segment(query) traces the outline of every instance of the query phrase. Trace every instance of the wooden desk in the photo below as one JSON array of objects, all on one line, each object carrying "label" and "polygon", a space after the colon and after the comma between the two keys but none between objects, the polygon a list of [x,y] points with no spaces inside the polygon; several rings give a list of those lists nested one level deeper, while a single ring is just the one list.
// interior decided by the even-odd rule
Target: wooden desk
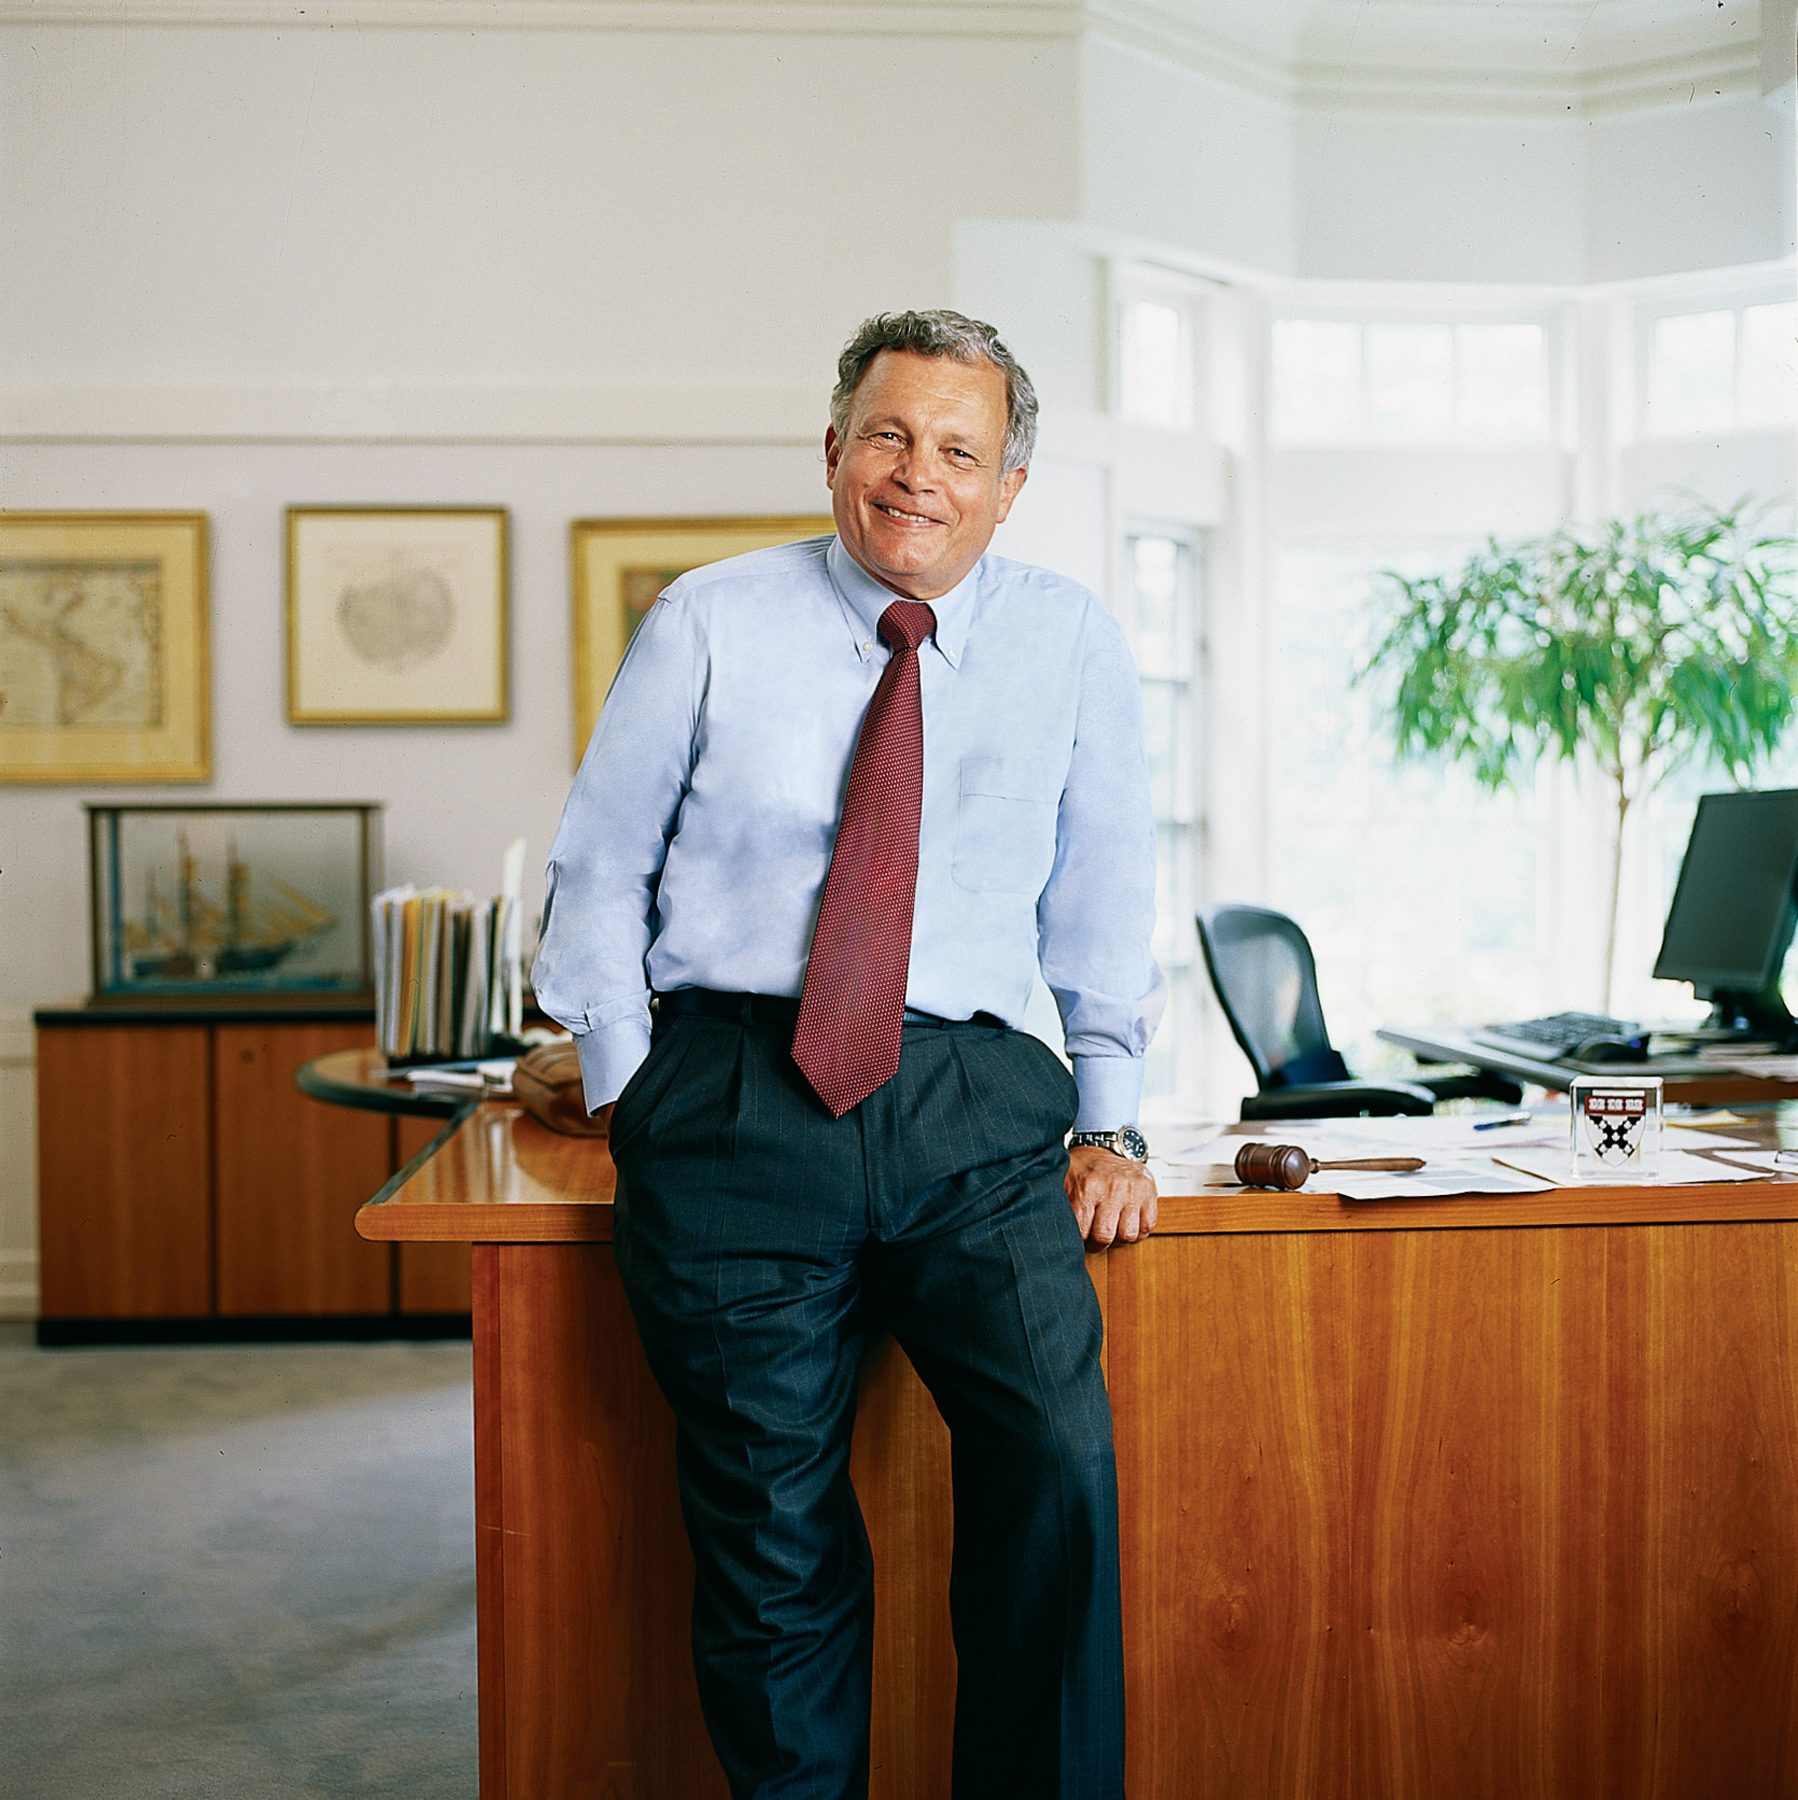
[{"label": "wooden desk", "polygon": [[[1370,1800],[1771,1799],[1798,1787],[1798,1181],[1354,1205],[1325,1195],[1169,1195],[1154,1239],[1089,1263],[1104,1310],[1119,1458],[1132,1800]],[[473,1240],[482,1800],[674,1800],[725,1795],[694,1698],[686,1644],[691,1571],[675,1500],[671,1419],[646,1370],[610,1258],[612,1169],[602,1141],[557,1138],[514,1108],[490,1105],[443,1130],[435,1151],[358,1213],[358,1230],[379,1240]],[[878,1561],[873,1794],[886,1800],[946,1797],[954,1659],[944,1598],[949,1548],[947,1434],[905,1360],[889,1343],[871,1358],[852,1463]]]},{"label": "wooden desk", "polygon": [[[1465,1063],[1564,1093],[1570,1081],[1584,1075],[1662,1074],[1666,1101],[1703,1107],[1769,1104],[1798,1099],[1798,1082],[1768,1079],[1721,1070],[1700,1074],[1668,1072],[1653,1061],[1640,1064],[1571,1064],[1532,1057],[1522,1052],[1499,1049],[1473,1036],[1468,1029],[1449,1025],[1433,1025],[1423,1028],[1393,1027],[1380,1029],[1376,1035],[1428,1063]],[[1687,1064],[1691,1059],[1672,1059]]]}]

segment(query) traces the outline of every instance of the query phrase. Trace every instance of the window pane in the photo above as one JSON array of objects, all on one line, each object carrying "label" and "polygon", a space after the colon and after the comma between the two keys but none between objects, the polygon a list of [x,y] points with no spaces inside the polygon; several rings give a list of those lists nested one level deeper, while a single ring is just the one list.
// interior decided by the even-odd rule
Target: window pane
[{"label": "window pane", "polygon": [[1157,826],[1157,921],[1152,950],[1169,983],[1166,1011],[1145,1058],[1144,1099],[1169,1100],[1178,1094],[1181,1080],[1191,1081],[1192,1036],[1195,1020],[1196,987],[1192,832],[1187,827],[1168,825]]},{"label": "window pane", "polygon": [[1370,324],[1366,329],[1369,435],[1390,440],[1411,441],[1439,438],[1450,433],[1454,418],[1454,339],[1448,325]]},{"label": "window pane", "polygon": [[1186,317],[1175,307],[1155,302],[1133,301],[1120,306],[1120,410],[1127,419],[1172,429],[1188,429],[1192,423],[1192,379]]},{"label": "window pane", "polygon": [[1152,947],[1156,960],[1167,974],[1192,962],[1197,941],[1192,919],[1196,909],[1193,896],[1191,830],[1187,826],[1163,823],[1157,825],[1157,919]]},{"label": "window pane", "polygon": [[1182,545],[1168,538],[1145,536],[1131,540],[1134,593],[1134,625],[1132,644],[1140,673],[1145,677],[1184,678],[1191,668],[1191,637],[1184,598]]},{"label": "window pane", "polygon": [[1272,436],[1276,442],[1300,443],[1354,440],[1366,433],[1361,402],[1360,328],[1354,323],[1289,319],[1272,326]]},{"label": "window pane", "polygon": [[1457,417],[1463,431],[1486,436],[1539,436],[1548,424],[1547,390],[1543,329],[1538,324],[1464,325],[1455,330],[1458,365]]},{"label": "window pane", "polygon": [[1734,424],[1734,315],[1727,310],[1665,317],[1655,321],[1650,352],[1648,426],[1656,434],[1726,428]]},{"label": "window pane", "polygon": [[1358,1074],[1374,1072],[1391,1052],[1372,1038],[1378,1026],[1409,1020],[1522,1018],[1548,1009],[1538,989],[1536,819],[1531,793],[1490,795],[1476,788],[1464,771],[1396,761],[1380,718],[1376,682],[1352,683],[1352,672],[1366,644],[1378,569],[1418,574],[1457,565],[1458,549],[1394,545],[1383,548],[1287,547],[1276,552],[1273,571],[1276,631],[1272,650],[1283,683],[1283,729],[1274,736],[1270,785],[1269,903],[1295,917],[1311,938],[1330,1035]]},{"label": "window pane", "polygon": [[1742,424],[1750,426],[1782,426],[1798,422],[1798,321],[1798,303],[1786,302],[1745,308],[1742,315],[1740,404]]},{"label": "window pane", "polygon": [[1159,819],[1178,818],[1179,775],[1178,764],[1180,736],[1179,711],[1184,695],[1184,684],[1145,680],[1142,684],[1148,758],[1155,816]]}]

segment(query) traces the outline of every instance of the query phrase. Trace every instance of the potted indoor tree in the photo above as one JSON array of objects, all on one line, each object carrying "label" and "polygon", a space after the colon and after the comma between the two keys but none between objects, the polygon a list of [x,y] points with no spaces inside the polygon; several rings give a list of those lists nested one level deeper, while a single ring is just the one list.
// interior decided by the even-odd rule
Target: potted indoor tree
[{"label": "potted indoor tree", "polygon": [[1385,710],[1399,756],[1441,756],[1468,764],[1483,785],[1502,788],[1539,757],[1566,759],[1604,781],[1613,813],[1605,966],[1605,1010],[1609,1012],[1624,829],[1631,806],[1676,767],[1698,755],[1713,760],[1741,784],[1776,746],[1798,707],[1798,613],[1791,540],[1767,533],[1745,515],[1745,502],[1727,510],[1701,506],[1678,516],[1651,514],[1585,531],[1569,529],[1509,549],[1492,542],[1454,573],[1413,579],[1387,573],[1374,647],[1357,676],[1389,682]]}]

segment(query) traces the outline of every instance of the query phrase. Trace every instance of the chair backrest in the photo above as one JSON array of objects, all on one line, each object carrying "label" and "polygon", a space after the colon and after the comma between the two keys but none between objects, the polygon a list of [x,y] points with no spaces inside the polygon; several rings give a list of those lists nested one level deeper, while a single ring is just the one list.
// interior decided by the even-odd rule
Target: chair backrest
[{"label": "chair backrest", "polygon": [[1314,958],[1303,930],[1287,915],[1255,906],[1222,904],[1202,909],[1197,920],[1201,945],[1214,986],[1234,1034],[1252,1064],[1261,1090],[1350,1079],[1346,1063],[1331,1046],[1318,995]]}]

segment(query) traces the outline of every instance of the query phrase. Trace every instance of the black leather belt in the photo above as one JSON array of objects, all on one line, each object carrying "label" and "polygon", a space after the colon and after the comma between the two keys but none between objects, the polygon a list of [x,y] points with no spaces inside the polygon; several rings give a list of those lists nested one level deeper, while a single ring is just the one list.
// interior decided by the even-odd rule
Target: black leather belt
[{"label": "black leather belt", "polygon": [[[779,1026],[790,1031],[797,1025],[800,1001],[796,998],[745,993],[730,993],[698,988],[685,988],[655,995],[651,1006],[660,1017],[695,1016],[725,1019],[744,1024]],[[1004,1029],[1004,1021],[987,1012],[978,1012],[966,1020],[951,1020],[907,1007],[903,1014],[904,1025],[944,1028],[966,1025]]]}]

